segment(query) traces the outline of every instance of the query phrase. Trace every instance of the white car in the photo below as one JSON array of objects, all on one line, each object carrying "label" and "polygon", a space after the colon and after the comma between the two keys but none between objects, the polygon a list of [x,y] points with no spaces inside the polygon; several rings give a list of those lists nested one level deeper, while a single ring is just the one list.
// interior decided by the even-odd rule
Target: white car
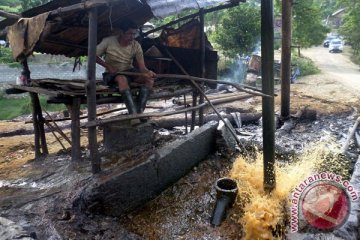
[{"label": "white car", "polygon": [[342,52],[343,50],[343,43],[341,39],[334,39],[330,41],[329,46],[329,50],[330,54],[332,52]]},{"label": "white car", "polygon": [[0,40],[0,46],[5,47],[6,47],[7,44],[6,41],[2,40]]}]

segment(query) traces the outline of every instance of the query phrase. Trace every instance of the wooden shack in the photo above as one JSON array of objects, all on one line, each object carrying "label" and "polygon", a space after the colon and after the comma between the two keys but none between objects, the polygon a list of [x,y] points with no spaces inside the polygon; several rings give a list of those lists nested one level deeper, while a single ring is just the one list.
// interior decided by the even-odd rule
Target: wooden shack
[{"label": "wooden shack", "polygon": [[[133,20],[140,26],[154,17],[162,17],[174,14],[185,9],[199,9],[196,13],[180,18],[170,23],[147,32],[141,32],[138,40],[142,45],[145,55],[146,64],[157,73],[164,76],[156,82],[159,87],[168,86],[166,94],[162,88],[158,95],[153,94],[151,98],[157,98],[182,95],[191,92],[193,97],[192,101],[193,107],[204,102],[204,96],[200,93],[205,87],[203,83],[197,84],[190,76],[201,78],[216,79],[217,73],[217,52],[213,50],[204,33],[204,14],[231,7],[237,6],[241,1],[237,0],[225,1],[220,0],[204,1],[198,1],[194,6],[194,1],[173,1],[143,0],[139,1],[129,0],[54,0],[44,5],[34,8],[22,13],[19,19],[10,18],[0,22],[1,32],[6,32],[12,48],[14,58],[23,64],[23,76],[31,80],[31,86],[12,86],[18,90],[30,93],[33,107],[33,120],[35,136],[35,157],[38,158],[48,153],[45,139],[44,126],[47,122],[43,115],[37,94],[44,94],[52,97],[50,101],[66,104],[71,113],[71,131],[72,159],[76,161],[80,160],[80,126],[79,111],[81,103],[87,103],[88,109],[88,132],[90,155],[94,174],[101,170],[101,164],[97,153],[96,122],[96,104],[106,103],[114,101],[118,102],[119,98],[111,97],[117,92],[101,85],[95,76],[95,47],[103,38],[113,34],[122,19],[129,18]],[[88,73],[87,79],[70,81],[63,81],[55,76],[50,76],[46,79],[31,79],[31,70],[28,66],[27,57],[34,52],[43,53],[77,58],[81,56],[88,56]],[[206,86],[216,88],[217,81],[209,81]],[[148,36],[154,32],[160,32],[160,36],[154,39]],[[196,111],[192,110],[192,127],[193,129]],[[171,74],[184,77],[172,78]],[[200,107],[199,117],[201,120],[202,112]],[[180,23],[180,27],[173,26]],[[157,54],[152,53],[155,48]],[[176,2],[181,2],[181,6]]]}]

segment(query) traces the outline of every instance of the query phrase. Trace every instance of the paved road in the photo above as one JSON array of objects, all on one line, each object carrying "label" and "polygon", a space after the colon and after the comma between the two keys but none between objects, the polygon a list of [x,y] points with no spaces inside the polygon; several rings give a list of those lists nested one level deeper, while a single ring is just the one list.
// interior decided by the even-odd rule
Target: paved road
[{"label": "paved road", "polygon": [[350,61],[348,56],[343,53],[329,53],[328,48],[320,47],[320,46],[303,50],[302,54],[310,58],[314,61],[324,74],[329,75],[329,79],[330,78],[339,82],[347,89],[355,94],[360,95],[360,67]]}]

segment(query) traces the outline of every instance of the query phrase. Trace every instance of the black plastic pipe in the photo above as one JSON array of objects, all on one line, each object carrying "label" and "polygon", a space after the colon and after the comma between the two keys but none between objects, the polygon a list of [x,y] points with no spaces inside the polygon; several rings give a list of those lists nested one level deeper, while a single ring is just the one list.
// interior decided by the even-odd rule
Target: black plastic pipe
[{"label": "black plastic pipe", "polygon": [[216,188],[217,195],[217,199],[213,213],[211,217],[211,224],[214,226],[219,226],[225,218],[227,213],[228,208],[232,207],[235,201],[238,190],[236,181],[230,178],[221,178],[216,181],[215,189]]}]

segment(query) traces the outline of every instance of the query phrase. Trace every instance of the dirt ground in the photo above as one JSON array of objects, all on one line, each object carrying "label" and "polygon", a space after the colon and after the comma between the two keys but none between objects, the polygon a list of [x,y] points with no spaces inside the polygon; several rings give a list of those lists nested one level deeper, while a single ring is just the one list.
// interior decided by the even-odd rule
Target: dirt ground
[{"label": "dirt ground", "polygon": [[[15,131],[31,131],[32,127],[31,123],[24,124],[29,118],[22,118],[17,120],[0,122],[0,195],[4,199],[1,204],[4,216],[15,221],[31,221],[32,226],[37,228],[38,239],[57,239],[202,239],[239,239],[243,236],[242,229],[235,219],[241,213],[236,211],[218,228],[211,227],[209,223],[210,216],[215,199],[215,190],[211,187],[217,178],[227,175],[232,164],[232,159],[219,153],[211,156],[176,184],[165,191],[156,199],[121,219],[89,214],[86,218],[78,215],[67,216],[67,212],[50,205],[49,214],[39,210],[42,206],[30,205],[35,209],[19,210],[12,210],[12,206],[25,206],[24,202],[15,201],[13,196],[24,197],[16,191],[21,187],[20,182],[26,179],[48,177],[42,169],[47,166],[52,169],[59,168],[61,162],[70,160],[65,153],[71,146],[62,139],[67,150],[62,150],[61,146],[50,132],[46,136],[51,157],[47,159],[41,164],[34,160],[33,143],[33,135],[29,134],[20,135],[11,135]],[[301,51],[304,55],[312,58],[322,71],[320,74],[299,78],[297,82],[291,85],[291,112],[295,113],[301,108],[305,106],[317,112],[318,119],[327,118],[327,124],[341,125],[340,119],[350,126],[354,118],[360,109],[360,76],[359,67],[351,63],[348,59],[347,52],[340,54],[331,54],[324,48],[318,47]],[[228,104],[228,106],[261,111],[261,98],[255,97],[245,101]],[[275,111],[279,113],[281,96],[279,90],[280,86],[276,86]],[[86,131],[83,130],[82,145],[87,146]],[[56,189],[45,194],[54,194],[62,189],[59,185]],[[53,220],[50,230],[45,225],[46,221]],[[80,171],[89,170],[88,165]],[[64,131],[69,137],[69,129]],[[302,131],[306,133],[307,124]],[[52,164],[51,160],[59,164]],[[56,236],[55,232],[62,236]]]}]

